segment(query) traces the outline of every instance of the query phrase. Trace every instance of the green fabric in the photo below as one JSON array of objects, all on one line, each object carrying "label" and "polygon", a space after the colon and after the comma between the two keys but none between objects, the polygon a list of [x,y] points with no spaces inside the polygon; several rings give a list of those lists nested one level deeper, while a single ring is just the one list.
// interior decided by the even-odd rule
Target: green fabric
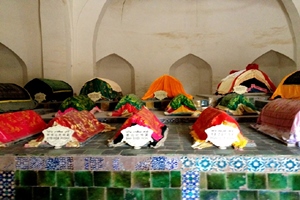
[{"label": "green fabric", "polygon": [[72,91],[72,87],[70,85],[63,81],[50,79],[38,78],[40,80],[44,82],[52,88],[53,92],[58,91],[63,91],[61,90],[68,91]]},{"label": "green fabric", "polygon": [[100,79],[96,78],[92,80],[85,83],[83,87],[82,87],[80,91],[80,95],[88,95],[89,93],[96,92],[100,92],[103,97],[110,100],[120,100],[122,97],[122,93],[114,91],[110,85],[106,82]]},{"label": "green fabric", "polygon": [[124,96],[118,103],[115,108],[115,110],[117,110],[127,103],[128,103],[133,106],[137,108],[139,111],[145,104],[139,97],[134,94],[129,94],[125,96]]},{"label": "green fabric", "polygon": [[69,97],[63,101],[59,108],[60,112],[61,110],[62,112],[71,107],[75,109],[80,111],[84,110],[88,110],[88,111],[94,108],[95,107],[95,103],[87,96],[83,95],[77,95],[79,96],[75,96]]},{"label": "green fabric", "polygon": [[258,110],[256,108],[244,95],[235,93],[232,93],[225,95],[221,100],[219,104],[219,105],[224,106],[230,109],[231,110],[236,110],[239,104],[242,104],[248,107],[249,107],[254,110]]},{"label": "green fabric", "polygon": [[178,95],[171,100],[169,104],[170,107],[175,110],[179,108],[180,106],[184,105],[189,108],[193,110],[197,110],[197,109],[194,104],[192,100],[188,98],[184,95],[182,94],[180,94]]}]

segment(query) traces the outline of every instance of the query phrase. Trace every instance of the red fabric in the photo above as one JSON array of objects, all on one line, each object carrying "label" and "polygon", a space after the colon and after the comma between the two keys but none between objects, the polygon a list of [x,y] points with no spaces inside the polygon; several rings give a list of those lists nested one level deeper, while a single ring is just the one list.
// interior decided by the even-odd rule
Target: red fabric
[{"label": "red fabric", "polygon": [[48,127],[50,127],[56,124],[56,123],[63,126],[67,127],[73,130],[74,130],[73,137],[77,139],[79,142],[83,142],[90,138],[91,137],[101,132],[105,129],[105,126],[98,121],[93,114],[92,115],[89,111],[83,110],[85,111],[77,111],[75,110],[54,118],[48,123]]},{"label": "red fabric", "polygon": [[114,137],[114,139],[116,138],[120,135],[122,130],[126,128],[136,124],[149,128],[153,131],[152,138],[157,141],[161,139],[163,137],[161,128],[165,125],[149,110],[145,107],[143,107],[140,111],[129,118],[127,119],[118,131]]},{"label": "red fabric", "polygon": [[230,116],[225,112],[212,107],[208,107],[202,112],[196,121],[193,125],[192,128],[195,132],[200,140],[206,140],[207,136],[207,135],[205,132],[205,130],[213,126],[222,124],[224,121],[236,124],[237,127],[239,127],[238,124],[235,119]]},{"label": "red fabric", "polygon": [[27,110],[25,111],[21,111],[9,113],[0,114],[0,142],[2,143],[6,143],[16,141],[26,137],[34,135],[41,132],[45,129],[47,125],[46,124],[40,116],[35,112],[31,110]]},{"label": "red fabric", "polygon": [[127,104],[122,105],[119,109],[112,112],[112,116],[122,116],[122,115],[127,109],[128,113],[130,113],[134,114],[137,113],[139,110],[137,108],[129,103],[125,103]]}]

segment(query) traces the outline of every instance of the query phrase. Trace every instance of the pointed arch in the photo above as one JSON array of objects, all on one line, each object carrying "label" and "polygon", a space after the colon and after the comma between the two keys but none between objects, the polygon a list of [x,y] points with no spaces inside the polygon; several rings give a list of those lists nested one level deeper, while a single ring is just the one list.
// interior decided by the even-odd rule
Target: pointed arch
[{"label": "pointed arch", "polygon": [[107,78],[112,80],[119,84],[121,86],[123,94],[126,95],[126,94],[135,93],[135,88],[134,69],[132,65],[126,60],[120,56],[116,54],[111,54],[101,59],[96,62],[96,66],[94,72],[94,76],[99,77]]},{"label": "pointed arch", "polygon": [[282,79],[283,78],[288,74],[296,70],[297,68],[295,61],[283,54],[273,50],[271,50],[263,54],[254,60],[253,63],[255,63],[259,65],[259,69],[267,74],[276,86],[278,86],[278,85]]},{"label": "pointed arch", "polygon": [[0,45],[0,72],[1,70],[0,77],[0,82],[7,83],[14,83],[19,85],[22,86],[27,82],[27,68],[24,61],[14,52],[3,44],[1,42]]},{"label": "pointed arch", "polygon": [[189,54],[177,60],[169,69],[169,74],[175,77],[180,80],[186,92],[193,95],[200,94],[211,94],[212,92],[212,68],[207,62],[200,58],[192,54]]}]

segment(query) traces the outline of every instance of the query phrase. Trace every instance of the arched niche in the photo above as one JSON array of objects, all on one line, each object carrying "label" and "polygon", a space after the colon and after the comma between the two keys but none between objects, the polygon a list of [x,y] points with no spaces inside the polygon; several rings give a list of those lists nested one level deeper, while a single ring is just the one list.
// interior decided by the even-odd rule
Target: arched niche
[{"label": "arched niche", "polygon": [[173,76],[179,80],[182,84],[186,92],[192,95],[201,94],[211,94],[212,92],[212,70],[210,65],[202,59],[194,55],[190,54],[188,54],[177,61],[170,67],[169,72],[170,75]]},{"label": "arched niche", "polygon": [[11,50],[7,47],[4,44],[0,43],[0,72],[1,70],[0,77],[0,82],[5,83],[14,83],[23,86],[26,84],[27,80],[27,69],[25,64],[21,58]]},{"label": "arched niche", "polygon": [[259,65],[259,69],[267,74],[271,79],[273,83],[277,86],[284,77],[290,73],[297,70],[297,67],[295,61],[294,61],[290,58],[286,56],[285,55],[273,50],[270,50],[259,57],[252,62],[255,63]]},{"label": "arched niche", "polygon": [[94,74],[95,77],[100,77],[109,79],[114,81],[120,85],[122,89],[122,91],[124,95],[132,93],[135,93],[135,85],[134,74],[134,70],[131,64],[121,57],[116,54],[111,54],[101,59],[96,62],[96,66]]}]

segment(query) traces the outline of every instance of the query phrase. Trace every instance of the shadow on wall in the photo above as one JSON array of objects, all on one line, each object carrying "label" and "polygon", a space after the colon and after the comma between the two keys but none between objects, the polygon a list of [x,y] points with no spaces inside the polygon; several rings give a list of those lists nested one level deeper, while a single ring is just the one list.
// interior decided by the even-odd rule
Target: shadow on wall
[{"label": "shadow on wall", "polygon": [[253,61],[252,63],[255,63],[259,65],[259,69],[267,74],[271,79],[275,86],[278,86],[281,80],[287,75],[297,70],[296,63],[291,59],[283,54],[280,53],[273,50],[271,50],[263,54]]},{"label": "shadow on wall", "polygon": [[14,52],[8,48],[8,47],[1,43],[0,44],[0,72],[1,70],[0,77],[0,81],[3,83],[14,83],[18,85],[23,86],[27,81],[27,68],[25,64],[21,58]]},{"label": "shadow on wall", "polygon": [[134,69],[132,65],[127,61],[121,57],[116,54],[111,54],[96,62],[96,67],[94,71],[94,76],[97,77],[106,78],[116,82],[117,83],[121,86],[123,94],[126,95],[126,94],[135,93],[135,82]]},{"label": "shadow on wall", "polygon": [[193,95],[200,94],[212,94],[212,68],[207,62],[200,58],[192,54],[188,54],[175,62],[170,68],[169,71],[170,75],[175,77],[179,80],[180,80],[186,92]]}]

